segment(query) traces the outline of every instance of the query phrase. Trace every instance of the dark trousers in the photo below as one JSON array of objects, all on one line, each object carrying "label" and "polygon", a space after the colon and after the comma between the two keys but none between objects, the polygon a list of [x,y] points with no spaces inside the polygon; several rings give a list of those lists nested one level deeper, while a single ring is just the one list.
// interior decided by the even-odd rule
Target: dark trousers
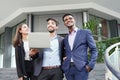
[{"label": "dark trousers", "polygon": [[67,80],[88,80],[88,73],[90,73],[86,70],[85,66],[80,72],[75,66],[76,65],[72,65],[71,64],[70,69],[68,74],[65,74]]},{"label": "dark trousers", "polygon": [[33,61],[25,61],[25,66],[27,75],[26,76],[25,78],[24,76],[24,80],[36,80],[36,78],[37,77],[33,76],[34,69],[33,68]]},{"label": "dark trousers", "polygon": [[63,75],[61,69],[59,68],[56,68],[52,69],[42,69],[41,73],[39,75],[37,80],[62,80],[63,79]]}]

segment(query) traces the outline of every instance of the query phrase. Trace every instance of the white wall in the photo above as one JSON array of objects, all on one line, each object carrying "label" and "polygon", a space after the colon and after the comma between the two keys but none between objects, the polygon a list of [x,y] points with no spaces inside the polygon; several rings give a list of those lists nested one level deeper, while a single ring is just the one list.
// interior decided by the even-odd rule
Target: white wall
[{"label": "white wall", "polygon": [[100,5],[112,10],[120,13],[120,0],[91,0],[94,2]]},{"label": "white wall", "polygon": [[[120,13],[120,7],[119,3],[120,5],[120,0],[1,0],[0,5],[0,11],[1,9],[0,13],[1,17],[0,18],[0,23],[1,21],[2,20],[6,18],[20,8],[29,7],[44,6],[54,5],[69,4],[79,4],[83,3],[94,2],[98,4],[102,5],[108,8],[116,11]],[[112,7],[111,5],[112,3]]]},{"label": "white wall", "polygon": [[[59,23],[58,27],[60,28],[57,30],[58,35],[59,34],[68,33],[68,31],[66,27],[65,28],[64,24],[62,20],[62,16],[65,14],[60,13],[62,14],[50,14],[42,15],[34,16],[34,31],[36,32],[40,32],[38,31],[42,32],[46,32],[47,30],[47,24],[46,19],[48,18],[52,18],[56,19]],[[76,21],[76,25],[80,27],[81,29],[82,25],[82,14],[80,13],[72,13],[75,17]]]}]

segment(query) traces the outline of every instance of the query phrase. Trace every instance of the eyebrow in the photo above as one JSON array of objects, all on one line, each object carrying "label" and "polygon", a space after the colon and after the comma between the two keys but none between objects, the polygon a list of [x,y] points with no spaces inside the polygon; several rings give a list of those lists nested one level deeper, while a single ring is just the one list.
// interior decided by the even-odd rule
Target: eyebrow
[{"label": "eyebrow", "polygon": [[70,18],[64,19],[64,21],[70,19],[72,19],[72,17],[68,17]]}]

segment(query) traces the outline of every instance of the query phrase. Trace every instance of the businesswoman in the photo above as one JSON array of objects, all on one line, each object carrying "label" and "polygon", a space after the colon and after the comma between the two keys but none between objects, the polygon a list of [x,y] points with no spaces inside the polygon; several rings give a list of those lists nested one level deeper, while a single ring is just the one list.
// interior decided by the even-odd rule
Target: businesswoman
[{"label": "businesswoman", "polygon": [[34,56],[31,55],[38,53],[37,52],[39,51],[35,49],[30,49],[29,46],[28,39],[28,35],[30,31],[29,27],[25,24],[23,23],[17,26],[17,27],[15,36],[13,40],[13,45],[15,49],[16,66],[17,70],[18,80],[34,80],[33,73],[33,62]]}]

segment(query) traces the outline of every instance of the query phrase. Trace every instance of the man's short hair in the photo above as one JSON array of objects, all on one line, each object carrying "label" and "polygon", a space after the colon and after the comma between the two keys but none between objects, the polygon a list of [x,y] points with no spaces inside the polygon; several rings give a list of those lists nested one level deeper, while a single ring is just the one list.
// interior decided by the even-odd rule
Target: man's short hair
[{"label": "man's short hair", "polygon": [[69,15],[74,17],[72,14],[68,13],[67,13],[63,15],[62,19],[64,22],[64,18],[67,16],[69,16]]},{"label": "man's short hair", "polygon": [[50,20],[54,21],[56,24],[57,27],[59,23],[59,22],[53,18],[49,18],[45,20],[48,22]]}]

